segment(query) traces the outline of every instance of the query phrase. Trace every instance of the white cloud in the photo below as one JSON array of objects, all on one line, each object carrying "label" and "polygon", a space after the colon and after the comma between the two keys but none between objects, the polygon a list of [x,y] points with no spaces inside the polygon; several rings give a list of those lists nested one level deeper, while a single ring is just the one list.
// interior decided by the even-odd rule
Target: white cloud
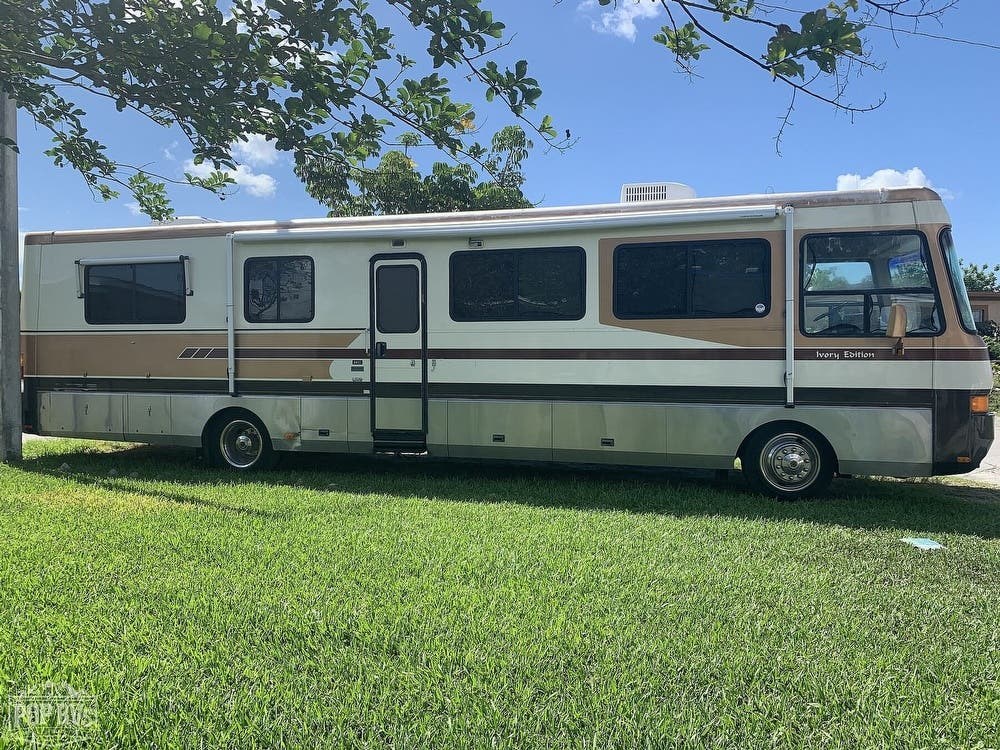
[{"label": "white cloud", "polygon": [[636,21],[654,18],[660,14],[661,6],[654,0],[616,0],[615,4],[610,9],[602,9],[597,17],[593,17],[593,12],[605,6],[599,6],[597,0],[585,0],[578,5],[578,10],[590,16],[591,27],[595,32],[610,34],[632,41],[636,39],[637,31]]},{"label": "white cloud", "polygon": [[270,197],[274,195],[276,191],[276,181],[270,174],[262,173],[254,173],[251,168],[239,163],[233,175],[237,184],[246,188],[251,195],[255,197]]},{"label": "white cloud", "polygon": [[143,215],[140,207],[137,202],[131,202],[125,204],[126,207],[132,215],[138,217]]},{"label": "white cloud", "polygon": [[271,165],[277,161],[278,153],[273,144],[262,135],[250,133],[246,135],[247,141],[237,140],[232,145],[234,153],[239,160],[256,167]]},{"label": "white cloud", "polygon": [[842,174],[837,177],[836,191],[890,188],[897,187],[925,187],[936,190],[942,198],[950,200],[954,197],[953,193],[947,189],[935,187],[923,170],[918,167],[914,167],[904,172],[892,169],[880,169],[866,177],[856,174]]},{"label": "white cloud", "polygon": [[[252,168],[244,164],[237,164],[235,170],[222,170],[230,175],[238,186],[245,188],[249,194],[255,197],[272,197],[276,192],[276,181],[270,174],[262,173],[255,173]],[[192,159],[184,162],[184,171],[198,177],[207,178],[214,170],[210,163],[206,162],[195,165]]]},{"label": "white cloud", "polygon": [[178,141],[175,140],[163,149],[163,157],[168,160],[172,161],[176,161],[176,157],[175,150],[178,145]]}]

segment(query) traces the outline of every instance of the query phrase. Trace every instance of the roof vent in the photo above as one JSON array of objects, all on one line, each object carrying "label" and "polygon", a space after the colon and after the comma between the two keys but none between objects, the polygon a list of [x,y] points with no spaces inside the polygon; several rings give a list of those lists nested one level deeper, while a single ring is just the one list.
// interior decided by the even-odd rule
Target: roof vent
[{"label": "roof vent", "polygon": [[188,215],[190,216],[177,216],[171,219],[163,221],[153,221],[152,224],[156,226],[170,226],[187,225],[209,223],[219,223],[219,220],[200,216]]},{"label": "roof vent", "polygon": [[651,201],[676,200],[692,199],[696,197],[696,191],[691,187],[682,183],[672,182],[660,182],[656,183],[630,183],[622,186],[620,202],[629,203]]}]

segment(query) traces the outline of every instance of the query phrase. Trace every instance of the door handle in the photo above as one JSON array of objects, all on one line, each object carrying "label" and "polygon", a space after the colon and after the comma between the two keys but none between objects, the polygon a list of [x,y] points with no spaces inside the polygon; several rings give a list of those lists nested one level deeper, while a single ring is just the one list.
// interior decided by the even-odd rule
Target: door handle
[{"label": "door handle", "polygon": [[374,355],[376,359],[384,358],[386,354],[387,348],[386,342],[382,341],[375,342]]}]

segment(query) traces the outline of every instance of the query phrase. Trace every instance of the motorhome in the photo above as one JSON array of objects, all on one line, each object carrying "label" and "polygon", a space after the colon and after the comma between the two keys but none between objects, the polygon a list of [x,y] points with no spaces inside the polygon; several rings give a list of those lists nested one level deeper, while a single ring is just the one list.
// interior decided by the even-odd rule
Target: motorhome
[{"label": "motorhome", "polygon": [[757,490],[787,498],[819,492],[834,475],[926,476],[967,472],[979,466],[993,439],[993,416],[987,412],[992,373],[985,346],[976,330],[945,206],[929,188],[659,199],[655,190],[640,190],[641,200],[591,206],[470,213],[235,223],[205,222],[132,228],[30,233],[25,240],[23,299],[24,429],[42,434],[198,447],[210,462],[242,471],[264,468],[283,451],[414,453],[436,457],[722,469],[739,467]]}]

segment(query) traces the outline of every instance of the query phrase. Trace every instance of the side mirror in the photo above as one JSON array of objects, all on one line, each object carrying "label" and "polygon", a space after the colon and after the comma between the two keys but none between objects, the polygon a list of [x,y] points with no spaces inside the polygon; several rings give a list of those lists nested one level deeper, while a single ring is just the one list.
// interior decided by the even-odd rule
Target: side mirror
[{"label": "side mirror", "polygon": [[904,353],[903,337],[905,337],[907,328],[907,315],[905,307],[901,304],[895,303],[891,304],[886,333],[887,337],[896,338],[897,340],[893,348],[894,355],[901,358]]},{"label": "side mirror", "polygon": [[906,309],[902,304],[894,303],[890,308],[886,334],[887,337],[900,339],[905,337],[907,328],[907,316]]}]

